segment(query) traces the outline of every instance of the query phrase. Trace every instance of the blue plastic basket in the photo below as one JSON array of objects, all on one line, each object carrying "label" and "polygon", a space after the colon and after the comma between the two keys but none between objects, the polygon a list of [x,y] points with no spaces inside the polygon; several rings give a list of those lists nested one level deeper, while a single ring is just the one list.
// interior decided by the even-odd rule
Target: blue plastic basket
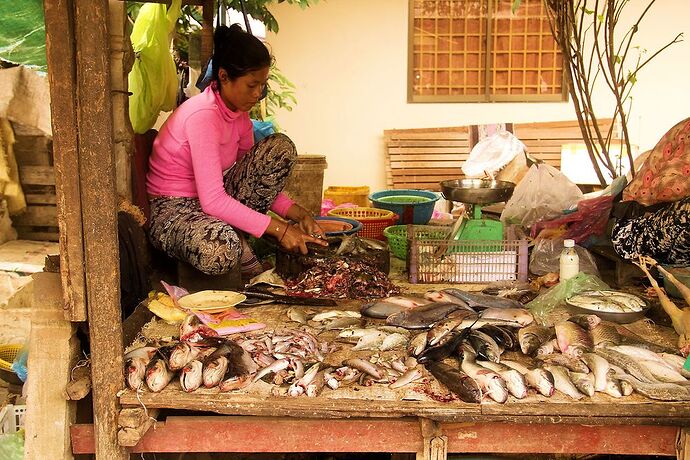
[{"label": "blue plastic basket", "polygon": [[392,211],[400,216],[397,223],[398,225],[407,224],[426,225],[431,219],[436,201],[440,198],[436,193],[424,190],[402,189],[374,192],[368,196],[375,208],[386,209]]}]

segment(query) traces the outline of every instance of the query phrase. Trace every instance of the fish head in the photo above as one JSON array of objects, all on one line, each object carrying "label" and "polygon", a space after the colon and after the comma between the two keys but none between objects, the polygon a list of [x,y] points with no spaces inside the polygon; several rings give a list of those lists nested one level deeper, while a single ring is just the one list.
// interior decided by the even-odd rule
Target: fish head
[{"label": "fish head", "polygon": [[485,396],[488,396],[495,401],[500,403],[504,403],[508,398],[509,393],[505,383],[498,375],[494,375],[488,379],[486,386],[486,392]]}]

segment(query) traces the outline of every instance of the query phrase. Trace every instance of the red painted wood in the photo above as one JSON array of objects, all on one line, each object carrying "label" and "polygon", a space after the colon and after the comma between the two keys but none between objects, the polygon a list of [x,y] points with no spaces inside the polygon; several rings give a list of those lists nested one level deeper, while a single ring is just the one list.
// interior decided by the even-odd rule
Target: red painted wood
[{"label": "red painted wood", "polygon": [[[392,452],[415,452],[423,445],[418,419],[345,419],[335,420],[252,417],[192,417],[171,417],[149,430],[142,440],[131,452]],[[659,455],[675,455],[675,443],[679,428],[667,426],[588,426],[565,424],[514,424],[504,423],[461,424],[445,423],[440,426],[448,439],[448,452],[457,453],[581,453]],[[94,451],[93,424],[81,424],[70,427],[73,454],[90,454]]]},{"label": "red painted wood", "polygon": [[448,438],[448,452],[542,453],[603,454],[638,455],[675,455],[675,444],[679,428],[670,426],[624,425],[593,426],[554,424],[517,424],[488,423],[484,424],[442,424],[442,431]]}]

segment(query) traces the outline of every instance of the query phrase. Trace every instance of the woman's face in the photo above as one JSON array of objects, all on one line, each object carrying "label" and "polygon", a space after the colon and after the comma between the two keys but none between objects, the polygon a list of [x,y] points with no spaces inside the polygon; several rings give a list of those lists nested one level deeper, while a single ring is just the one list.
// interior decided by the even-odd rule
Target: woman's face
[{"label": "woman's face", "polygon": [[269,68],[267,67],[258,70],[252,71],[245,75],[231,80],[224,68],[219,69],[220,89],[220,94],[223,100],[231,110],[247,112],[259,101],[264,86],[268,80]]}]

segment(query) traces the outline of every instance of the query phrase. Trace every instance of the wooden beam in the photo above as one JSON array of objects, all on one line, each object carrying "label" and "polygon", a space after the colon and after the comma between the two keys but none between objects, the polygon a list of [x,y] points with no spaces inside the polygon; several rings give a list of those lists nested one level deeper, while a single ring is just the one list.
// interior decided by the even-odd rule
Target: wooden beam
[{"label": "wooden beam", "polygon": [[46,51],[48,67],[48,78],[50,86],[53,141],[54,167],[59,234],[61,277],[65,316],[70,321],[86,321],[84,260],[82,232],[77,125],[76,88],[76,48],[74,34],[74,13],[73,0],[44,0],[46,32]]},{"label": "wooden beam", "polygon": [[54,168],[51,166],[23,166],[19,168],[20,182],[24,185],[55,185],[55,179]]},{"label": "wooden beam", "polygon": [[79,144],[79,177],[81,188],[82,217],[90,342],[91,346],[93,409],[95,425],[95,450],[97,458],[110,460],[127,459],[130,455],[117,444],[117,417],[120,409],[116,393],[124,387],[123,355],[117,222],[117,203],[113,146],[113,117],[111,95],[110,48],[108,0],[74,0],[76,7],[75,15],[77,56],[77,85]]},{"label": "wooden beam", "polygon": [[215,9],[215,5],[214,0],[203,0],[202,23],[201,38],[200,59],[200,63],[203,71],[203,67],[211,57],[213,53],[213,21]]},{"label": "wooden beam", "polygon": [[125,408],[119,413],[118,422],[120,428],[118,432],[118,441],[121,446],[132,447],[138,444],[142,438],[152,426],[157,423],[156,416],[157,418],[160,410],[156,409],[148,410],[144,408]]}]

